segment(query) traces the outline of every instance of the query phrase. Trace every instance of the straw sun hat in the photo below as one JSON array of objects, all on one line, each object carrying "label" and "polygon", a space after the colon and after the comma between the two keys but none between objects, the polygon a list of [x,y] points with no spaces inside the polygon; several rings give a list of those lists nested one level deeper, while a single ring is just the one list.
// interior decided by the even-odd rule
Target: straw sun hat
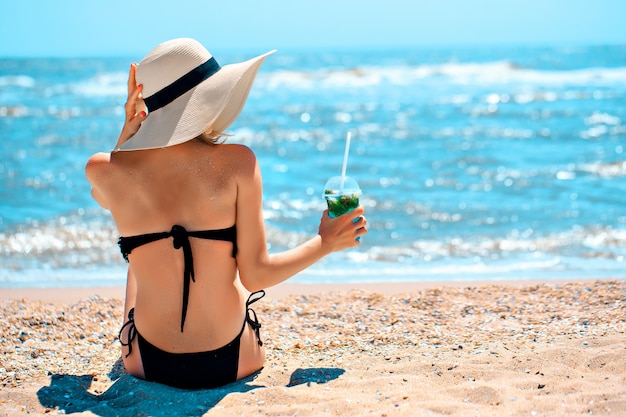
[{"label": "straw sun hat", "polygon": [[232,124],[240,113],[246,101],[256,75],[264,59],[276,50],[271,51],[244,62],[220,66],[210,53],[197,41],[187,38],[182,38],[164,42],[151,51],[138,65],[136,71],[136,84],[143,84],[142,95],[148,110],[148,115],[135,135],[114,150],[125,151],[160,148],[176,145],[190,140],[207,131],[222,132]]}]

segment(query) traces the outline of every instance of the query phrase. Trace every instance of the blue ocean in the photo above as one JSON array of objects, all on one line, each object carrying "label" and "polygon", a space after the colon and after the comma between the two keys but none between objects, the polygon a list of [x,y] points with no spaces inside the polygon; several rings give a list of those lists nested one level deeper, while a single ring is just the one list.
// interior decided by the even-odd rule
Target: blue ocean
[{"label": "blue ocean", "polygon": [[[258,156],[264,179],[264,213],[271,252],[292,247],[315,233],[324,204],[322,193],[327,178],[340,174],[347,132],[352,136],[347,173],[360,184],[370,230],[358,248],[332,255],[293,279],[298,282],[345,282],[611,278],[626,278],[626,46],[480,47],[278,52],[264,63],[242,115],[230,129],[230,141],[249,145]],[[110,216],[92,200],[83,165],[91,154],[112,149],[122,125],[128,65],[140,57],[53,59],[0,59],[0,287],[43,287],[123,285],[126,266],[116,246],[118,235]],[[220,64],[244,60],[265,51],[219,53]]]}]

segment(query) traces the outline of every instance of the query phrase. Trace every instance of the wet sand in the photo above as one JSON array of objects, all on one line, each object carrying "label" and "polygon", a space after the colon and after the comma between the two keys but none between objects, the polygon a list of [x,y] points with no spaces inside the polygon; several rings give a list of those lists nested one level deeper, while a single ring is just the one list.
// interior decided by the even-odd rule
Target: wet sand
[{"label": "wet sand", "polygon": [[215,390],[186,391],[142,381],[127,375],[121,365],[119,345],[116,336],[122,321],[123,287],[68,289],[0,289],[0,320],[2,324],[0,376],[0,416],[72,414],[103,416],[231,416],[531,416],[626,415],[626,279],[564,282],[434,283],[405,283],[326,285],[284,284],[268,290],[268,297],[255,305],[267,350],[266,366],[254,376]]}]

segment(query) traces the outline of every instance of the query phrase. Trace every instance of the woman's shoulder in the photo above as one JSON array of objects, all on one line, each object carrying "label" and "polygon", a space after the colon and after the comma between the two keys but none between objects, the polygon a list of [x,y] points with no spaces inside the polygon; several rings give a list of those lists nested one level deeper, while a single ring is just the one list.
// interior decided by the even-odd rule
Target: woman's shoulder
[{"label": "woman's shoulder", "polygon": [[239,164],[256,163],[256,156],[251,148],[245,145],[241,144],[222,144],[217,146],[219,146],[224,154],[224,156],[228,158],[238,162]]},{"label": "woman's shoulder", "polygon": [[107,152],[99,152],[94,154],[88,159],[87,163],[88,167],[89,165],[105,163],[109,162],[111,157],[111,154]]},{"label": "woman's shoulder", "polygon": [[248,180],[254,177],[255,173],[258,169],[258,164],[256,156],[252,149],[245,145],[241,144],[222,144],[217,146],[222,146],[220,158],[219,158],[227,169],[240,181]]},{"label": "woman's shoulder", "polygon": [[86,173],[88,177],[96,174],[101,171],[103,167],[107,166],[110,162],[111,157],[110,153],[100,152],[91,156],[87,161],[85,168]]},{"label": "woman's shoulder", "polygon": [[226,143],[222,144],[217,146],[219,146],[226,151],[236,153],[243,155],[248,154],[252,156],[254,156],[254,152],[247,145],[235,143]]}]

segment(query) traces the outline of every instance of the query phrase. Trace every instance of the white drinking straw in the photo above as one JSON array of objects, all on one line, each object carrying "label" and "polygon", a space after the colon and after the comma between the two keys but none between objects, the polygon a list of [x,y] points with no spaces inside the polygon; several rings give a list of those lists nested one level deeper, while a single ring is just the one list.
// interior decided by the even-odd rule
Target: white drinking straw
[{"label": "white drinking straw", "polygon": [[347,135],[345,149],[343,163],[341,179],[340,188],[340,192],[344,191],[343,190],[346,174],[348,158],[351,139],[351,132],[348,132]]}]

